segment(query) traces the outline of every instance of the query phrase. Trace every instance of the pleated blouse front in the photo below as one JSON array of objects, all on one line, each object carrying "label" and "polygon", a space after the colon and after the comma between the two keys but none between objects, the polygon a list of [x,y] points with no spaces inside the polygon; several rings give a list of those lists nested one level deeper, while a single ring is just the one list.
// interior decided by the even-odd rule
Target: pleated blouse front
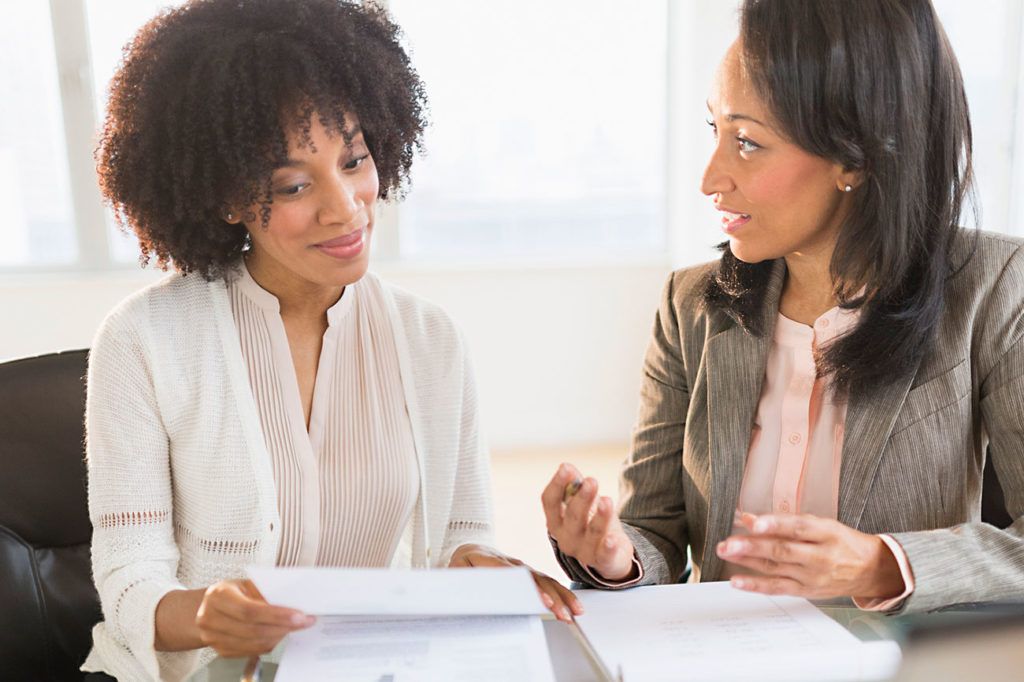
[{"label": "pleated blouse front", "polygon": [[384,567],[390,565],[414,508],[419,490],[419,473],[391,323],[383,299],[358,283],[347,286],[339,300],[327,312],[328,321],[317,370],[308,433],[290,350],[277,298],[256,283],[242,264],[238,276],[228,283],[229,298],[272,466],[282,527],[281,542],[277,557],[277,566],[325,566]]}]

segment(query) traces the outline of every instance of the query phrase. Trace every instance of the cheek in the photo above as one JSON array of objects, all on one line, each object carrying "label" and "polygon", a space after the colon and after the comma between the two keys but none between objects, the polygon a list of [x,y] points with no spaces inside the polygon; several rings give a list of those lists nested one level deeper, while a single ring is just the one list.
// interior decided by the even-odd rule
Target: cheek
[{"label": "cheek", "polygon": [[807,199],[821,194],[820,188],[823,183],[824,171],[815,164],[786,163],[776,165],[752,178],[745,193],[748,199],[755,205],[780,211],[798,211],[816,202]]},{"label": "cheek", "polygon": [[301,202],[287,204],[283,203],[272,205],[270,219],[266,229],[257,229],[258,234],[254,234],[253,238],[266,246],[269,242],[283,245],[306,234],[312,217],[310,211],[304,209]]},{"label": "cheek", "polygon": [[379,177],[375,167],[371,171],[366,174],[366,178],[361,182],[357,191],[363,204],[367,206],[371,206],[375,204],[379,194]]}]

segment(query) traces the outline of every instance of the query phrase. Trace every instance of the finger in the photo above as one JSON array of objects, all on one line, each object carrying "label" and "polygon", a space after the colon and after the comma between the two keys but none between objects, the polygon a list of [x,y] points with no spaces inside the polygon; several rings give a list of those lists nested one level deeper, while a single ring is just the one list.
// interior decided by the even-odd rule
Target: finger
[{"label": "finger", "polygon": [[503,557],[487,554],[472,553],[467,555],[468,566],[476,568],[507,568],[514,565],[509,560]]},{"label": "finger", "polygon": [[221,617],[204,620],[200,625],[200,631],[207,638],[217,641],[224,641],[228,639],[235,639],[249,643],[272,642],[276,643],[292,632],[296,628],[249,624],[241,621],[235,621]]},{"label": "finger", "polygon": [[734,562],[743,559],[759,559],[778,564],[794,565],[809,567],[819,564],[824,550],[822,545],[774,537],[754,536],[731,536],[716,546],[716,552],[721,558]]},{"label": "finger", "polygon": [[555,579],[541,572],[530,570],[533,576],[542,600],[550,610],[556,600],[560,600],[574,615],[581,615],[583,611],[583,606],[574,593]]},{"label": "finger", "polygon": [[273,625],[295,629],[310,626],[315,619],[295,609],[267,604],[265,601],[252,599],[244,594],[235,585],[215,592],[209,599],[204,599],[204,606],[232,619],[254,624]]},{"label": "finger", "polygon": [[562,503],[565,487],[575,478],[579,476],[578,470],[571,464],[563,463],[559,467],[555,474],[542,493],[541,499],[545,514],[548,532],[555,537],[562,524]]},{"label": "finger", "polygon": [[535,574],[534,578],[537,586],[538,592],[542,595],[542,599],[557,619],[563,622],[571,623],[573,619],[573,613],[571,609],[567,604],[563,595],[557,588],[557,583],[549,577],[539,574]]},{"label": "finger", "polygon": [[835,536],[838,522],[808,514],[768,514],[757,517],[751,526],[750,531],[752,535],[767,535],[809,542],[823,542]]},{"label": "finger", "polygon": [[575,616],[583,615],[584,611],[582,603],[572,591],[557,581],[552,578],[549,578],[552,587],[558,594],[562,600],[570,609]]},{"label": "finger", "polygon": [[595,513],[589,522],[586,529],[587,541],[596,547],[598,544],[610,530],[614,516],[614,507],[610,498],[606,496],[601,496],[597,501]]},{"label": "finger", "polygon": [[267,601],[253,581],[246,579],[242,579],[237,582],[240,590],[252,599],[266,603]]},{"label": "finger", "polygon": [[590,512],[598,493],[598,484],[595,478],[586,477],[577,493],[567,502],[563,518],[563,528],[571,534],[578,536],[584,536],[587,524],[590,519]]},{"label": "finger", "polygon": [[233,658],[265,654],[271,652],[285,635],[278,637],[256,638],[240,637],[228,633],[201,631],[199,636],[205,645],[213,648],[220,655],[227,658]]},{"label": "finger", "polygon": [[730,580],[730,584],[737,589],[771,595],[788,595],[806,597],[811,596],[809,591],[799,583],[789,578],[781,577],[744,576],[733,576]]},{"label": "finger", "polygon": [[621,524],[615,515],[614,508],[610,498],[603,497],[598,501],[597,509],[589,528],[594,528],[595,532],[589,535],[589,544],[593,557],[593,565],[607,566],[615,562],[620,553],[626,549],[623,541],[627,539],[621,529]]}]

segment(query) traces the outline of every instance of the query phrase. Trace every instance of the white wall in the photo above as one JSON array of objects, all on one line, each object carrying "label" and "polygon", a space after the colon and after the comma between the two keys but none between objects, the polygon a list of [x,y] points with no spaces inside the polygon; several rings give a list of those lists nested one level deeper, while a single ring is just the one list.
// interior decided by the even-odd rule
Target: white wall
[{"label": "white wall", "polygon": [[[626,441],[635,414],[641,362],[661,287],[670,268],[659,264],[583,267],[505,268],[443,270],[388,266],[377,270],[389,280],[443,306],[465,330],[474,357],[491,446],[496,449],[616,442]],[[5,322],[0,337],[0,359],[88,346],[103,316],[123,297],[161,276],[153,271],[68,275],[25,275],[0,278],[0,318]]]},{"label": "white wall", "polygon": [[[383,264],[376,268],[386,278],[445,307],[466,332],[475,361],[489,440],[494,450],[626,442],[635,415],[641,363],[661,287],[670,269],[714,257],[710,246],[721,238],[710,202],[698,192],[700,173],[711,146],[711,136],[703,122],[713,67],[736,34],[735,0],[725,2],[671,3],[669,110],[668,243],[665,253],[645,262],[576,265],[550,264],[541,266],[505,265],[449,268]],[[0,275],[0,360],[64,349],[87,347],[105,313],[126,295],[159,278],[161,273],[128,270],[115,272]]]}]

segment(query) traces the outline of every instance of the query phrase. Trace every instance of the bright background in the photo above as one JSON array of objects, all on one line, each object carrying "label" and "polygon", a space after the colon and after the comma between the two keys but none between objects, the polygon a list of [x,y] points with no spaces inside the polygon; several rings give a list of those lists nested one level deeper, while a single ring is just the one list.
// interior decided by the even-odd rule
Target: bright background
[{"label": "bright background", "polygon": [[[465,330],[474,356],[494,468],[501,547],[553,572],[538,501],[541,487],[561,460],[570,460],[597,476],[606,492],[614,492],[616,467],[625,454],[636,405],[641,360],[661,285],[672,269],[710,259],[719,235],[710,202],[698,192],[700,174],[711,147],[704,106],[714,67],[736,32],[736,0],[518,0],[498,3],[469,0],[390,0],[430,97],[433,123],[408,202],[384,212],[375,240],[375,268],[382,276],[444,306]],[[102,120],[106,85],[131,34],[166,2],[154,0],[54,0],[0,4],[0,203],[6,215],[0,227],[0,360],[88,345],[101,319],[121,298],[162,275],[137,268],[134,241],[114,230],[96,189],[92,160],[97,122]],[[974,121],[982,227],[1024,236],[1024,2],[1018,0],[935,1],[963,68]]]}]

